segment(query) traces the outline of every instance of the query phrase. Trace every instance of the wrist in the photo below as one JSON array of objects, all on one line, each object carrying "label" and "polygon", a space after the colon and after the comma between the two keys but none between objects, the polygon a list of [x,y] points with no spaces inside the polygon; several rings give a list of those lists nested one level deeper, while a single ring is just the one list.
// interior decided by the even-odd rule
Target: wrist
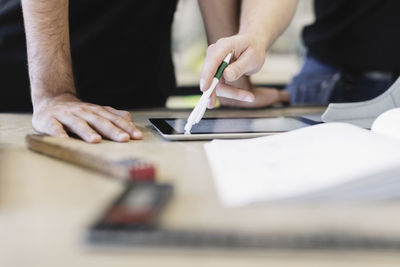
[{"label": "wrist", "polygon": [[249,27],[242,26],[244,27],[240,27],[240,29],[238,33],[238,35],[244,36],[256,44],[259,49],[266,53],[267,49],[268,50],[272,43],[268,33],[264,30],[263,30],[259,27],[253,27],[247,26]]},{"label": "wrist", "polygon": [[75,92],[73,91],[63,91],[65,92],[53,93],[32,94],[32,103],[34,111],[42,109],[42,108],[52,104],[59,101],[70,102],[80,101]]}]

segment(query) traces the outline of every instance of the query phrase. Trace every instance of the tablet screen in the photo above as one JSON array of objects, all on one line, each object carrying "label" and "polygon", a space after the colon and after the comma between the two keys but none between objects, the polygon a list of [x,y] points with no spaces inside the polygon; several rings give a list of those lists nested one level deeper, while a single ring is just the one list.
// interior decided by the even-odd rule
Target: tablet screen
[{"label": "tablet screen", "polygon": [[[204,118],[197,124],[192,127],[191,133],[194,134],[217,133],[242,133],[265,132],[285,132],[311,125],[296,118],[284,117],[275,117],[273,118],[220,118],[222,119],[214,118]],[[174,129],[175,133],[182,134],[184,133],[184,127],[186,123],[186,119],[165,119],[165,121],[170,127]]]}]

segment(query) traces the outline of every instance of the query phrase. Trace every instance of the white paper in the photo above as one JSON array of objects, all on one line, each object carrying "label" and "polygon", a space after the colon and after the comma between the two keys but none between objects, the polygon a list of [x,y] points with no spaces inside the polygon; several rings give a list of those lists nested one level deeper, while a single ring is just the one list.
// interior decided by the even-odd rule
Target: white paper
[{"label": "white paper", "polygon": [[396,109],[391,109],[383,113],[376,119],[372,125],[371,130],[375,133],[400,140],[400,108],[394,108]]},{"label": "white paper", "polygon": [[326,123],[297,130],[278,135],[242,140],[215,140],[204,145],[220,199],[227,206],[238,206],[261,201],[291,198],[305,195],[376,174],[379,174],[392,169],[400,169],[400,142],[383,137],[361,128],[343,123]]}]

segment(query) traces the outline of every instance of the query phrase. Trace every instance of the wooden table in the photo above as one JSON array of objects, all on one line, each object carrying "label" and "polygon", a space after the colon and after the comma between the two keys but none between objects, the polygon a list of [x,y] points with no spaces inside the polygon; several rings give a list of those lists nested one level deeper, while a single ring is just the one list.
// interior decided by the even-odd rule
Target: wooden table
[{"label": "wooden table", "polygon": [[[29,266],[226,266],[338,266],[400,266],[400,253],[396,251],[286,251],[259,250],[255,251],[152,249],[135,249],[126,251],[92,250],[83,241],[87,228],[101,213],[106,205],[121,192],[124,186],[116,180],[82,168],[29,151],[26,147],[24,139],[25,135],[32,132],[30,114],[0,114],[0,267]],[[105,141],[97,145],[82,144],[83,149],[89,149],[112,155],[116,153],[137,156],[154,162],[157,167],[159,180],[173,183],[175,188],[174,198],[163,219],[163,225],[173,228],[245,229],[249,231],[292,232],[323,231],[328,228],[362,232],[368,235],[400,235],[400,215],[398,203],[347,205],[302,204],[294,205],[261,205],[236,209],[225,208],[219,203],[203,148],[204,142],[166,142],[152,129],[147,121],[148,117],[186,117],[189,111],[155,110],[141,110],[133,112],[136,123],[144,133],[144,140],[121,144]],[[322,108],[294,109],[275,108],[249,111],[243,110],[217,110],[209,112],[207,116],[271,116],[321,112]]]}]

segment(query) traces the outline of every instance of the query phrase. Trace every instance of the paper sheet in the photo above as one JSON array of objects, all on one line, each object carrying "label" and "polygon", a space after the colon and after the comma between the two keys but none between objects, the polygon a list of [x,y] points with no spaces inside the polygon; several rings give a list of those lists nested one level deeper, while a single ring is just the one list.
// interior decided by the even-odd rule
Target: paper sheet
[{"label": "paper sheet", "polygon": [[[329,123],[309,127],[278,135],[242,140],[215,140],[204,145],[215,181],[218,193],[223,204],[230,206],[238,206],[260,201],[294,198],[322,191],[367,177],[377,177],[381,174],[390,171],[391,176],[400,176],[400,142],[373,133],[367,130],[343,123]],[[357,190],[353,182],[352,191]]]}]

